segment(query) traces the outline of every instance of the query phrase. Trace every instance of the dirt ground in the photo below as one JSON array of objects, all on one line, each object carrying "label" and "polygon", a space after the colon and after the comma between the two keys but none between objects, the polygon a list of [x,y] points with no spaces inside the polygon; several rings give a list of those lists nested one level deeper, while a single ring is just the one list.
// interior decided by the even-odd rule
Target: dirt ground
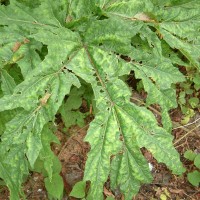
[{"label": "dirt ground", "polygon": [[[158,199],[165,200],[196,200],[200,199],[200,188],[192,186],[187,179],[187,172],[190,172],[195,169],[194,164],[183,157],[184,152],[188,149],[190,149],[200,154],[200,127],[200,115],[197,110],[195,117],[192,118],[190,124],[187,126],[181,126],[180,123],[182,115],[179,109],[171,110],[171,117],[173,124],[174,145],[180,154],[183,163],[187,170],[182,176],[175,176],[168,170],[164,164],[158,164],[157,162],[147,150],[141,149],[144,155],[152,167],[152,173],[154,180],[151,184],[147,184],[142,186],[137,196],[132,199],[135,200],[154,200]],[[62,200],[71,200],[75,199],[68,196],[74,184],[82,179],[84,171],[84,168],[90,146],[82,141],[83,140],[89,127],[88,122],[92,120],[91,118],[87,122],[86,126],[82,128],[75,126],[71,127],[68,131],[67,134],[62,132],[63,128],[62,120],[59,123],[58,129],[55,133],[62,145],[52,145],[52,149],[59,158],[62,164],[62,170],[61,175],[63,179],[64,183],[65,195]],[[44,183],[42,175],[34,172],[30,174],[28,181],[23,185],[27,200],[47,200],[48,198],[44,185]],[[111,196],[118,200],[123,200],[124,198],[120,192],[110,190],[109,181],[105,184],[104,191],[105,198]],[[9,199],[9,193],[6,187],[0,187],[0,200],[5,200]],[[160,114],[158,105],[149,108],[155,115],[158,121],[160,121]],[[135,94],[132,95],[132,101],[138,104],[143,104],[142,97]]]}]

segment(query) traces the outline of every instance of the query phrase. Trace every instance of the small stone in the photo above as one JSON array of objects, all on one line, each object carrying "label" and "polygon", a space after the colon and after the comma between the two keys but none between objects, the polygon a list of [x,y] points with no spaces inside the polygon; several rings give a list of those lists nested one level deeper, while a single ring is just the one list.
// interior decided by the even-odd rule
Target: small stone
[{"label": "small stone", "polygon": [[150,171],[152,171],[154,167],[153,166],[151,163],[148,163]]},{"label": "small stone", "polygon": [[36,181],[38,180],[38,177],[33,177],[33,180]]}]

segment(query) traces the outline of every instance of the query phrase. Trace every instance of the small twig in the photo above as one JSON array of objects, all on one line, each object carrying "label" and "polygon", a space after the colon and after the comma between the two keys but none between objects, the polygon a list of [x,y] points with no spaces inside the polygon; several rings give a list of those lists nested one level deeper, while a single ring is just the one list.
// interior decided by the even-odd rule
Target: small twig
[{"label": "small twig", "polygon": [[189,126],[196,123],[196,122],[200,120],[200,117],[198,118],[193,122],[189,123],[188,124],[177,127],[173,128],[173,130],[181,128],[188,126]]},{"label": "small twig", "polygon": [[190,134],[199,127],[200,127],[200,124],[197,125],[197,126],[189,131],[184,135],[180,138],[174,142],[174,145],[181,141],[183,139]]},{"label": "small twig", "polygon": [[73,137],[71,139],[77,142],[81,148],[82,150],[83,147],[81,143],[76,139]]},{"label": "small twig", "polygon": [[193,200],[194,199],[185,192],[183,192],[184,194],[185,195],[191,199]]},{"label": "small twig", "polygon": [[[64,149],[65,149],[68,144],[68,140],[69,141],[68,139],[63,146],[58,154],[58,158],[60,158],[60,156],[62,153]],[[86,125],[78,130],[77,132],[81,132],[79,131],[83,130],[89,126],[89,124]]]},{"label": "small twig", "polygon": [[200,190],[197,189],[197,191],[193,191],[195,192],[191,195],[193,196],[199,193],[200,191]]},{"label": "small twig", "polygon": [[155,185],[168,186],[173,186],[173,184],[160,183],[155,183],[157,182],[153,183],[155,182],[148,184],[150,185]]},{"label": "small twig", "polygon": [[[184,130],[185,131],[191,131],[188,129],[184,126],[180,126],[180,124],[176,122],[174,122],[172,121],[173,126],[179,127],[180,128]],[[148,106],[148,108],[160,116],[162,116],[162,114],[154,108],[150,106]],[[136,101],[140,102],[141,105],[145,105],[145,103],[141,100],[134,97],[132,97],[130,98]]]},{"label": "small twig", "polygon": [[[180,127],[180,129],[181,129],[188,132],[189,131],[191,130],[189,129],[188,128],[184,126],[179,126],[181,125],[177,122],[172,122],[173,124],[173,126]],[[174,129],[173,128],[173,130],[174,130]]]}]

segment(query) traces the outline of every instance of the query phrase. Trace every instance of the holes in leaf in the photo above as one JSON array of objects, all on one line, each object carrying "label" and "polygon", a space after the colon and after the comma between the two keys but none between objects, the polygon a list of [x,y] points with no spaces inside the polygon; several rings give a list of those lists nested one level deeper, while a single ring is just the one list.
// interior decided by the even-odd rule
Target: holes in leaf
[{"label": "holes in leaf", "polygon": [[102,20],[108,19],[108,17],[104,15],[102,15],[97,19]]},{"label": "holes in leaf", "polygon": [[124,139],[122,134],[120,134],[119,140],[122,141],[124,141]]},{"label": "holes in leaf", "polygon": [[36,51],[39,55],[42,61],[43,59],[44,61],[45,56],[48,54],[48,50],[47,45],[43,45],[40,51],[36,49]]},{"label": "holes in leaf", "polygon": [[5,0],[3,0],[3,2],[2,0],[0,4],[5,5],[6,6],[10,4],[10,2]]},{"label": "holes in leaf", "polygon": [[151,42],[151,47],[155,48],[154,47],[156,46],[152,43]]},{"label": "holes in leaf", "polygon": [[17,94],[20,95],[23,93],[20,91],[18,91]]},{"label": "holes in leaf", "polygon": [[135,74],[132,70],[130,74],[128,77],[127,81],[126,81],[129,86],[135,90],[139,89],[136,87],[138,87],[138,83],[139,83],[141,79],[137,79],[135,78]]},{"label": "holes in leaf", "polygon": [[122,55],[119,57],[128,62],[132,61],[131,60],[131,58],[125,55]]},{"label": "holes in leaf", "polygon": [[103,93],[105,91],[102,89],[100,89],[100,93]]},{"label": "holes in leaf", "polygon": [[136,34],[132,39],[131,42],[132,46],[136,46],[136,45],[140,44],[141,39],[140,34]]},{"label": "holes in leaf", "polygon": [[109,80],[107,76],[105,79],[105,83],[107,83]]},{"label": "holes in leaf", "polygon": [[142,129],[146,129],[145,128],[142,124],[141,127]]},{"label": "holes in leaf", "polygon": [[98,77],[95,75],[93,75],[93,76],[97,82],[99,81]]},{"label": "holes in leaf", "polygon": [[28,128],[25,126],[24,127],[23,125],[22,129],[21,133],[22,132]]},{"label": "holes in leaf", "polygon": [[150,26],[147,28],[151,29],[152,32],[156,32],[157,30],[155,27],[151,26]]},{"label": "holes in leaf", "polygon": [[62,69],[62,72],[65,73],[67,69],[68,68],[64,66]]}]

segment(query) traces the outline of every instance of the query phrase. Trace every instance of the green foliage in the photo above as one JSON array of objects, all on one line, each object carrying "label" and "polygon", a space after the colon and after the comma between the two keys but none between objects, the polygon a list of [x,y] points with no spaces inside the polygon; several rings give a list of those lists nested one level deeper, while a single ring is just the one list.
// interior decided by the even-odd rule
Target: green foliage
[{"label": "green foliage", "polygon": [[[193,161],[195,166],[200,170],[200,154],[197,154],[190,150],[188,150],[184,153],[184,157],[191,161]],[[200,182],[200,172],[196,170],[193,171],[188,173],[187,176],[189,182],[194,186],[199,186]]]},{"label": "green foliage", "polygon": [[180,84],[180,90],[178,99],[178,103],[184,116],[181,122],[183,124],[187,124],[190,120],[195,114],[195,110],[199,109],[200,108],[199,99],[200,80],[200,74],[198,70],[192,69],[190,68],[192,67],[186,67],[187,75],[186,81]]},{"label": "green foliage", "polygon": [[188,181],[194,186],[199,186],[200,182],[200,172],[196,170],[195,170],[192,172],[188,173],[188,174],[187,178],[188,176]]},{"label": "green foliage", "polygon": [[194,160],[196,156],[196,155],[192,150],[188,150],[184,153],[184,157],[189,160],[191,161],[195,161]]},{"label": "green foliage", "polygon": [[[50,142],[57,142],[48,127],[49,123],[54,122],[56,113],[60,113],[68,128],[72,123],[66,116],[71,112],[78,109],[80,105],[80,99],[85,93],[78,89],[84,80],[93,90],[96,112],[95,118],[91,123],[85,141],[89,142],[91,147],[85,169],[84,181],[90,181],[90,189],[86,199],[103,199],[103,186],[110,175],[111,189],[120,188],[126,199],[131,199],[138,191],[142,183],[149,183],[152,179],[147,162],[140,149],[144,147],[151,152],[158,162],[163,162],[176,174],[180,174],[184,171],[177,152],[172,145],[173,138],[170,133],[172,127],[168,111],[177,106],[174,84],[185,81],[184,75],[178,70],[177,65],[189,65],[199,72],[200,14],[198,0],[177,1],[171,0],[166,1],[154,0],[126,0],[122,1],[102,0],[60,0],[56,1],[50,0],[37,1],[11,0],[8,6],[0,5],[0,72],[1,76],[0,105],[0,122],[7,125],[0,129],[1,133],[0,152],[0,177],[4,180],[10,191],[10,200],[16,200],[24,196],[21,186],[30,169],[41,172],[45,177],[45,184],[51,198],[61,199],[63,187],[61,178],[59,174],[60,168],[58,161],[50,150]],[[131,90],[121,78],[134,70],[135,77],[141,80],[147,94],[146,105],[159,104],[162,112],[162,128],[157,122],[153,114],[145,107],[140,107],[130,102]],[[194,77],[195,87],[199,87],[199,79]],[[197,102],[193,99],[190,103],[194,107]],[[83,116],[79,113],[80,120]],[[122,58],[127,57],[130,61]],[[72,97],[75,92],[76,98]]]},{"label": "green foliage", "polygon": [[70,194],[69,196],[71,196],[77,198],[84,198],[86,196],[85,192],[86,186],[86,182],[82,181],[77,182],[74,186],[73,189]]},{"label": "green foliage", "polygon": [[44,179],[45,183],[45,186],[48,192],[49,198],[50,199],[62,199],[63,193],[63,180],[61,176],[58,175],[60,174],[53,174],[51,179],[48,177]]},{"label": "green foliage", "polygon": [[[87,104],[85,109],[86,109],[92,105],[91,98],[92,100],[93,95],[92,90],[88,90],[88,87],[83,85],[79,88],[74,87],[71,91],[70,94],[66,101],[64,101],[59,110],[60,113],[65,126],[67,129],[73,125],[79,125],[77,126],[82,127],[85,125],[84,118],[90,114],[91,113],[85,112],[84,113],[80,111],[80,108],[82,104],[83,99],[85,100]],[[95,108],[95,105],[92,106]]]},{"label": "green foliage", "polygon": [[106,200],[114,200],[114,198],[112,197],[107,197]]}]

